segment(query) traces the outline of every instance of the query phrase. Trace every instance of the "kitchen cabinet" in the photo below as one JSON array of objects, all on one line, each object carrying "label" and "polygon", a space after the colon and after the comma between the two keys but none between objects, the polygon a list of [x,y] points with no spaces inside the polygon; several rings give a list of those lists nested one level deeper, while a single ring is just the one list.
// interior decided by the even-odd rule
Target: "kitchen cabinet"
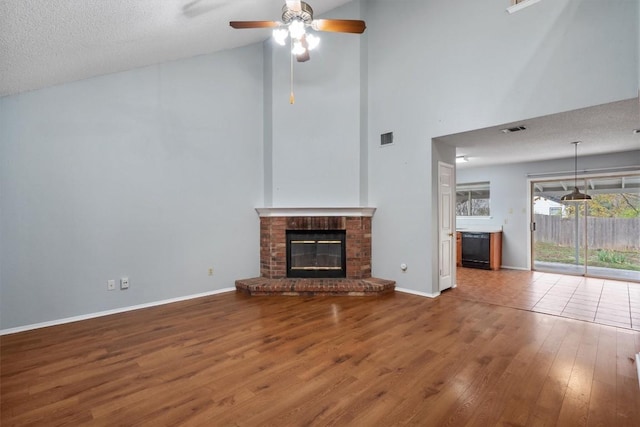
[{"label": "kitchen cabinet", "polygon": [[490,239],[490,270],[498,270],[501,268],[502,248],[502,232],[492,232]]}]

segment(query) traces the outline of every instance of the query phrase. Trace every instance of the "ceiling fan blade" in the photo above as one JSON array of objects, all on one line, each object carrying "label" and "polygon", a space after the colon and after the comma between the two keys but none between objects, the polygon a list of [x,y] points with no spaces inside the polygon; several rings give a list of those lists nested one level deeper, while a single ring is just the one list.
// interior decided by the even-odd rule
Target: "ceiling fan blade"
[{"label": "ceiling fan blade", "polygon": [[277,27],[281,25],[279,22],[275,21],[229,21],[230,26],[236,29],[241,29],[264,28],[268,28]]},{"label": "ceiling fan blade", "polygon": [[286,7],[290,10],[297,12],[300,12],[302,8],[300,0],[286,0]]},{"label": "ceiling fan blade", "polygon": [[360,34],[365,31],[366,25],[364,21],[360,20],[351,20],[329,19],[318,19],[312,21],[312,28],[318,31],[333,32],[355,33]]}]

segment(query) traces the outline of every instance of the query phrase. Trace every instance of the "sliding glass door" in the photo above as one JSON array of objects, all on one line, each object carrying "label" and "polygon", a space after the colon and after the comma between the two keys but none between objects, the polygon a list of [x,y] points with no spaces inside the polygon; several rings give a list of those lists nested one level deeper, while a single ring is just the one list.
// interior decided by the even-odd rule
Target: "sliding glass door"
[{"label": "sliding glass door", "polygon": [[592,197],[592,201],[574,202],[563,202],[559,199],[573,188],[573,180],[532,181],[532,265],[534,270],[546,271],[627,280],[640,281],[640,195],[640,173],[621,176],[597,177],[585,177],[578,180],[578,188]]},{"label": "sliding glass door", "polygon": [[[533,240],[532,254],[534,270],[547,271],[582,275],[586,274],[585,257],[586,252],[585,235],[585,202],[579,203],[561,203],[560,198],[567,192],[565,181],[540,181],[533,183]],[[584,189],[579,186],[580,190],[584,193]]]},{"label": "sliding glass door", "polygon": [[590,276],[607,277],[614,277],[623,279],[640,280],[640,185],[640,175],[612,178],[600,178],[596,180],[586,180],[589,185],[592,181],[597,191],[592,195],[593,201],[589,203],[589,213],[586,226],[586,237],[589,255],[586,259],[587,272]]}]

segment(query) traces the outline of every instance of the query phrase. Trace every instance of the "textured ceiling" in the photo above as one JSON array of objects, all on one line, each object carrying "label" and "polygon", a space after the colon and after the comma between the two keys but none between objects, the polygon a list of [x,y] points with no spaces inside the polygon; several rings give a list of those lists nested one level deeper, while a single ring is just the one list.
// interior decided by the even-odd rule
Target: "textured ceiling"
[{"label": "textured ceiling", "polygon": [[[435,138],[438,142],[455,146],[457,155],[464,155],[470,160],[466,163],[461,163],[456,166],[462,169],[466,168],[502,164],[539,161],[573,157],[575,148],[570,142],[581,141],[577,152],[581,156],[640,150],[640,133],[635,135],[634,130],[640,128],[640,104],[637,98],[587,108],[509,123],[493,127]],[[505,134],[500,130],[522,125],[527,129],[523,131]],[[636,164],[640,165],[640,154],[636,160]]]},{"label": "textured ceiling", "polygon": [[[270,30],[233,30],[229,25],[229,20],[279,20],[284,0],[0,0],[0,96],[37,89],[96,76],[208,53],[258,42],[270,36]],[[348,2],[348,0],[318,0],[310,2],[317,15]]]}]

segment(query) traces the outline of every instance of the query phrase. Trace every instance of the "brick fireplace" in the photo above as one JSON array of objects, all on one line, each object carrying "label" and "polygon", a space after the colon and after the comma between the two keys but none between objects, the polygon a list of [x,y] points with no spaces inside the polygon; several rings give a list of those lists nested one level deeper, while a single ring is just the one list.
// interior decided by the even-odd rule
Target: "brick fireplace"
[{"label": "brick fireplace", "polygon": [[[375,208],[257,208],[260,219],[260,277],[236,281],[236,289],[251,295],[271,295],[275,294],[286,295],[380,295],[394,290],[395,282],[371,277],[371,223]],[[309,278],[287,277],[287,232],[307,232],[310,231],[345,232],[345,267],[344,278],[320,277]]]}]

